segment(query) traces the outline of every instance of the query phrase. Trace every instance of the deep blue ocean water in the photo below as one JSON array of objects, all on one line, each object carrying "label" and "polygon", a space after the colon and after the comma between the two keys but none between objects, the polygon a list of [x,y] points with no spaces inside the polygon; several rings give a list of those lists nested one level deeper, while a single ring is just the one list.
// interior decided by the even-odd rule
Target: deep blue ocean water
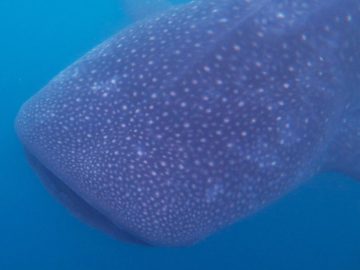
[{"label": "deep blue ocean water", "polygon": [[72,269],[76,270],[111,269],[193,269],[296,270],[360,270],[360,181],[335,174],[322,175],[312,180],[287,196],[254,216],[240,222],[193,247],[178,249],[148,248],[121,243],[86,225],[74,218],[70,213],[48,194],[25,160],[21,146],[14,133],[13,123],[17,112],[22,103],[42,87],[54,76],[88,50],[130,23],[131,19],[122,7],[120,0],[78,0],[74,1],[20,0],[0,0],[0,217],[0,270],[35,269]]}]

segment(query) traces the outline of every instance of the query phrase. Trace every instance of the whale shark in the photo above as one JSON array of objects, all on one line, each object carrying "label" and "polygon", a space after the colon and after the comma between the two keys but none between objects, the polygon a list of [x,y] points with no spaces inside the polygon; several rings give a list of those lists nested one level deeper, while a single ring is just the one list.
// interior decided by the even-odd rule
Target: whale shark
[{"label": "whale shark", "polygon": [[319,173],[335,171],[360,179],[360,0],[198,0],[182,5],[178,5],[139,21],[124,29],[89,52],[59,74],[23,105],[16,119],[16,129],[31,165],[50,192],[77,216],[86,222],[124,241],[154,246],[174,247],[191,245],[224,228],[259,211]]}]

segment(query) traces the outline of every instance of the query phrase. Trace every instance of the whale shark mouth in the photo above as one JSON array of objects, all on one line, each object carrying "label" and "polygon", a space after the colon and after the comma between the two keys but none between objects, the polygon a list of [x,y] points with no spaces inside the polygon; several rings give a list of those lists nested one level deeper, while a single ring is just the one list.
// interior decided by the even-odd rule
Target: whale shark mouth
[{"label": "whale shark mouth", "polygon": [[48,191],[53,195],[67,208],[78,218],[84,221],[91,226],[98,228],[113,236],[115,238],[125,242],[149,246],[149,244],[138,238],[133,235],[125,229],[120,228],[109,219],[108,217],[92,206],[81,197],[47,168],[33,155],[29,151],[25,149],[27,158],[30,164],[36,172]]}]

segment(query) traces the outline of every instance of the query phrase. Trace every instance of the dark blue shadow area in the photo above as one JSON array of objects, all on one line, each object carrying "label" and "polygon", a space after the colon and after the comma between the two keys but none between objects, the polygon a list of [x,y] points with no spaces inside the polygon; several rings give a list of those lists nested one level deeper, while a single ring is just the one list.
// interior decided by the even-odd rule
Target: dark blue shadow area
[{"label": "dark blue shadow area", "polygon": [[75,219],[47,193],[29,166],[14,132],[13,124],[17,111],[23,102],[48,82],[52,77],[87,51],[130,22],[119,0],[104,1],[96,0],[87,1],[1,0],[0,5],[0,208],[0,269],[8,270],[27,269],[81,270],[110,269],[192,269],[301,270],[360,270],[360,182],[337,174],[321,175],[258,214],[237,224],[193,247],[180,249],[162,249],[128,245],[114,240]]}]

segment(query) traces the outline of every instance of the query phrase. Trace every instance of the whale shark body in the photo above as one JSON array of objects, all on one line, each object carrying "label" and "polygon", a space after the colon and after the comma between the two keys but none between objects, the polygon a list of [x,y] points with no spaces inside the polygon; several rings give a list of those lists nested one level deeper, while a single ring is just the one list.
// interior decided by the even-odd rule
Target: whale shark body
[{"label": "whale shark body", "polygon": [[184,246],[193,244],[224,227],[259,210],[318,173],[331,170],[344,172],[360,178],[359,154],[360,148],[360,95],[360,0],[202,0],[175,7],[148,19],[138,22],[101,44],[61,73],[23,106],[17,118],[16,128],[31,163],[51,192],[77,215],[92,224],[123,240],[151,245],[166,246]]}]

